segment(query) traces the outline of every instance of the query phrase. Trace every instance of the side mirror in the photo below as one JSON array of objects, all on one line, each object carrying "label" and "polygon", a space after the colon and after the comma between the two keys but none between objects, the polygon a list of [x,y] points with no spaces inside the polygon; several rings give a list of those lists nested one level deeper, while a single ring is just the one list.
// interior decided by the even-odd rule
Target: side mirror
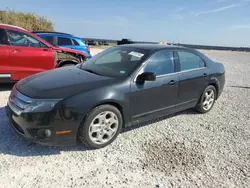
[{"label": "side mirror", "polygon": [[139,82],[150,81],[155,81],[156,80],[156,76],[155,73],[151,72],[145,72],[139,75],[138,76],[136,82],[141,83]]}]

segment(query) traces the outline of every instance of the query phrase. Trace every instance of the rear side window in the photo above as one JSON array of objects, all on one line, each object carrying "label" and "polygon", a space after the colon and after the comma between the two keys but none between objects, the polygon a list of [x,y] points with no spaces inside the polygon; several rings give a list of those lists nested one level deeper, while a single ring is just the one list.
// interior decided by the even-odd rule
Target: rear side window
[{"label": "rear side window", "polygon": [[180,70],[183,71],[188,70],[195,69],[203,67],[205,67],[205,65],[204,61],[199,58],[201,57],[198,57],[198,56],[194,54],[189,52],[180,51],[178,52],[180,63]]},{"label": "rear side window", "polygon": [[58,44],[59,46],[66,45],[72,45],[72,43],[71,39],[62,37],[58,37]]},{"label": "rear side window", "polygon": [[79,46],[80,44],[74,39],[72,39],[72,40],[74,44],[74,45]]}]

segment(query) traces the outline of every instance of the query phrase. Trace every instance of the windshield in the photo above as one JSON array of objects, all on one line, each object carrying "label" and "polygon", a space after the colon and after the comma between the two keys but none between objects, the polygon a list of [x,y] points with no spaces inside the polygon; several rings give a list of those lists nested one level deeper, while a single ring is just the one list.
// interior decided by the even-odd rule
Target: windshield
[{"label": "windshield", "polygon": [[136,49],[129,47],[114,47],[109,49],[108,49],[96,55],[92,58],[88,60],[81,64],[80,68],[86,71],[90,72],[104,76],[111,77],[126,77],[130,75],[144,60],[146,58],[147,52],[143,50]]}]

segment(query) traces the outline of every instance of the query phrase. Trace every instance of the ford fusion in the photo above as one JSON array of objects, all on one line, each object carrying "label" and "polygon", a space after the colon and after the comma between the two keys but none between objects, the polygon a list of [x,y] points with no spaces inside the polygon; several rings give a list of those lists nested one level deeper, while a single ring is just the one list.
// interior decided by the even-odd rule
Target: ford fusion
[{"label": "ford fusion", "polygon": [[17,82],[13,88],[6,107],[6,111],[11,125],[18,134],[32,141],[46,145],[74,145],[79,141],[91,148],[100,148],[106,146],[114,141],[123,128],[132,125],[136,122],[146,121],[187,109],[192,108],[201,113],[206,113],[210,111],[223,90],[225,82],[225,72],[223,64],[215,62],[197,50],[182,47],[150,44],[128,44],[110,48],[98,54],[91,59],[77,65],[47,71],[30,76]]}]

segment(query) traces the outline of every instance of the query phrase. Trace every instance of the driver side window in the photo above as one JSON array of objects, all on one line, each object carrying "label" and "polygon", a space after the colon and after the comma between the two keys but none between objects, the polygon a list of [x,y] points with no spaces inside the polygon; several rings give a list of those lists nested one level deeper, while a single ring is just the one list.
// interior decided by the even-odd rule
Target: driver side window
[{"label": "driver side window", "polygon": [[174,57],[173,52],[169,51],[161,51],[155,54],[151,57],[149,59],[147,64],[144,68],[144,72],[151,72],[155,73],[156,76],[166,75],[167,74],[174,73]]},{"label": "driver side window", "polygon": [[33,47],[39,48],[43,47],[43,49],[45,45],[43,45],[40,41],[29,35],[25,33],[17,31],[11,30],[7,30],[8,39],[10,44],[10,45],[15,46]]}]

